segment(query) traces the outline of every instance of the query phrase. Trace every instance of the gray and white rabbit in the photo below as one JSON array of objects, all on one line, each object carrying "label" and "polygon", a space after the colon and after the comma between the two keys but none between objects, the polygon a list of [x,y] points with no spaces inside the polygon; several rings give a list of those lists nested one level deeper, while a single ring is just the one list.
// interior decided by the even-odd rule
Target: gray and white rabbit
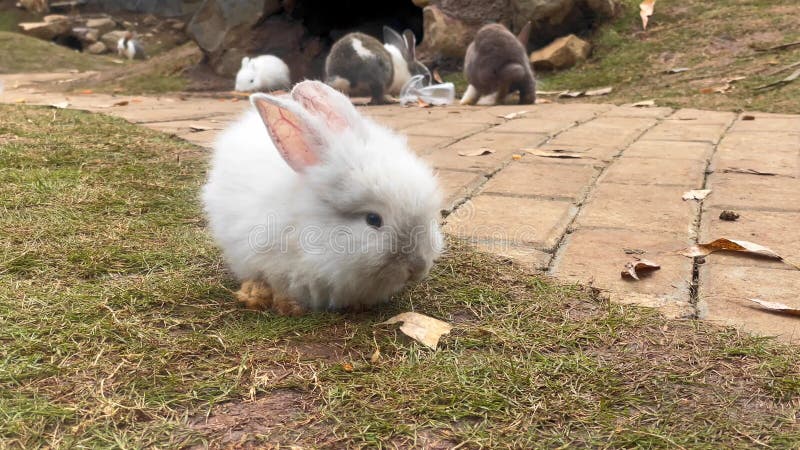
[{"label": "gray and white rabbit", "polygon": [[425,75],[429,81],[432,75],[425,65],[415,59],[416,38],[411,30],[405,30],[402,36],[385,25],[383,31],[385,44],[381,44],[378,40],[368,35],[356,32],[345,35],[334,44],[326,60],[325,68],[326,74],[326,83],[347,95],[358,96],[371,96],[371,103],[386,103],[386,94],[397,95],[405,83],[414,75]]},{"label": "gray and white rabbit", "polygon": [[283,315],[296,315],[311,310],[361,308],[383,302],[409,282],[424,279],[444,245],[438,221],[442,196],[433,170],[410,150],[405,138],[359,114],[348,98],[320,81],[302,81],[286,96],[255,94],[250,97],[254,107],[220,136],[215,144],[209,175],[202,196],[209,227],[234,275],[243,283],[237,299],[253,309],[272,309]]},{"label": "gray and white rabbit", "polygon": [[146,57],[144,50],[140,42],[134,38],[133,34],[129,31],[124,34],[124,36],[117,41],[117,52],[119,56],[125,56],[128,60],[139,59],[144,60]]},{"label": "gray and white rabbit", "polygon": [[502,104],[509,93],[519,91],[519,104],[535,104],[535,80],[525,46],[530,32],[530,22],[528,22],[517,37],[501,24],[489,24],[482,27],[477,33],[473,41],[468,47],[465,58],[464,73],[469,85],[460,102],[463,105],[474,105],[480,98],[495,93],[495,104]]}]

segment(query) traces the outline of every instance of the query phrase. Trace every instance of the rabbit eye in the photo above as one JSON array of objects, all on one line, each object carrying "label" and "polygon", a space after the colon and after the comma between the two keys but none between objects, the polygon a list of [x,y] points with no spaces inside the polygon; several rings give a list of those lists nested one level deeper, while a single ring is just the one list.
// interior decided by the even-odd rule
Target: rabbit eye
[{"label": "rabbit eye", "polygon": [[251,79],[250,81],[251,83],[254,82],[254,79]]},{"label": "rabbit eye", "polygon": [[371,226],[376,228],[380,228],[381,227],[383,223],[383,219],[382,218],[379,214],[373,213],[367,213],[366,216],[366,223]]}]

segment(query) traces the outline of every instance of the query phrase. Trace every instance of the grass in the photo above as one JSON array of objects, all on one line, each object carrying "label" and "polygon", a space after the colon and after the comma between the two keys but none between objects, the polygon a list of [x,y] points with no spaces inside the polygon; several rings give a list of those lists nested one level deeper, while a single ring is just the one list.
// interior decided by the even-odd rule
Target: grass
[{"label": "grass", "polygon": [[16,33],[5,31],[0,31],[0,73],[37,72],[51,72],[71,70],[83,71],[108,69],[114,65],[109,57],[88,55],[56,44]]},{"label": "grass", "polygon": [[[242,310],[234,304],[230,290],[236,288],[205,231],[197,196],[205,171],[205,152],[184,142],[110,117],[64,110],[0,105],[0,330],[0,447],[128,448],[281,443],[309,447],[411,447],[520,448],[569,447],[652,448],[797,447],[800,443],[800,349],[691,321],[669,321],[650,310],[607,303],[587,288],[559,284],[454,242],[429,279],[399,295],[393,305],[361,315],[315,314],[300,318],[284,318]],[[417,346],[393,330],[373,327],[375,323],[409,308],[448,320],[457,326],[436,353]]]}]

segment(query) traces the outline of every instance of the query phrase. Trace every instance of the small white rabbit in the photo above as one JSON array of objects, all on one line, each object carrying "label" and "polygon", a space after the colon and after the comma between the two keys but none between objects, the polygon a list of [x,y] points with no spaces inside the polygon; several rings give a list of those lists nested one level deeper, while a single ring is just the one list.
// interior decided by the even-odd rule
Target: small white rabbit
[{"label": "small white rabbit", "polygon": [[430,81],[431,75],[426,66],[417,60],[415,52],[416,38],[411,30],[405,30],[402,37],[391,28],[383,26],[384,44],[373,37],[362,33],[350,33],[344,36],[334,44],[326,60],[326,83],[348,95],[370,95],[372,103],[385,103],[385,94],[397,95],[405,83],[414,75],[423,74]]},{"label": "small white rabbit", "polygon": [[270,91],[283,89],[287,89],[291,86],[290,70],[284,61],[277,57],[272,55],[262,55],[254,58],[244,57],[242,60],[241,67],[236,76],[235,91]]},{"label": "small white rabbit", "polygon": [[300,314],[309,310],[329,310],[367,307],[386,300],[408,282],[423,279],[444,247],[439,225],[441,197],[438,183],[431,169],[409,149],[404,138],[360,115],[347,97],[319,81],[304,81],[296,85],[289,96],[251,95],[252,109],[220,136],[215,144],[208,180],[201,193],[210,229],[235,276],[244,283],[236,296],[249,307],[259,309],[271,308],[280,314]]},{"label": "small white rabbit", "polygon": [[144,50],[139,41],[134,38],[132,32],[126,32],[124,36],[117,41],[117,55],[126,57],[130,60],[137,59],[145,59],[146,57]]}]

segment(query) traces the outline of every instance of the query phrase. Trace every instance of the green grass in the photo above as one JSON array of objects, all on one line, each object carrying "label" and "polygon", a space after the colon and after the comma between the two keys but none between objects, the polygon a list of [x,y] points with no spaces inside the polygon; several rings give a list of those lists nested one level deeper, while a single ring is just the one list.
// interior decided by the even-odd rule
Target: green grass
[{"label": "green grass", "polygon": [[[691,321],[670,321],[647,309],[609,304],[581,286],[561,285],[454,242],[428,281],[401,293],[394,305],[359,315],[315,314],[295,319],[245,311],[235,305],[230,290],[236,288],[205,231],[197,196],[205,171],[205,152],[181,141],[106,116],[16,105],[0,108],[0,448],[70,447],[169,448],[201,443],[222,446],[248,440],[253,445],[275,443],[308,447],[399,447],[532,448],[556,447],[663,448],[797,447],[800,443],[797,399],[800,394],[800,349]],[[447,320],[457,326],[435,353],[420,347],[393,330],[373,327],[375,323],[409,308]],[[377,346],[381,357],[370,361]]]},{"label": "green grass", "polygon": [[49,42],[16,33],[0,30],[0,73],[35,72],[51,72],[71,70],[102,70],[114,66],[110,58],[103,56],[89,55]]}]

